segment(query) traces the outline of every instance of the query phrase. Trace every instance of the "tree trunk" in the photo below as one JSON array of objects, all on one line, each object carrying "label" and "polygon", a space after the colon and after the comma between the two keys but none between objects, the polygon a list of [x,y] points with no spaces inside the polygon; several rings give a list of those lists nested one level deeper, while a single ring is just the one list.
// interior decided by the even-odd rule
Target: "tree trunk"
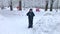
[{"label": "tree trunk", "polygon": [[46,12],[48,8],[48,1],[46,1],[46,5],[45,10]]},{"label": "tree trunk", "polygon": [[4,9],[4,6],[2,1],[1,5],[1,9]]},{"label": "tree trunk", "polygon": [[50,11],[52,11],[53,7],[53,0],[51,0]]},{"label": "tree trunk", "polygon": [[51,4],[50,9],[51,12],[52,10],[53,4]]},{"label": "tree trunk", "polygon": [[4,6],[2,4],[1,9],[4,9]]},{"label": "tree trunk", "polygon": [[12,0],[11,2],[10,7],[11,12],[13,9],[12,4]]},{"label": "tree trunk", "polygon": [[22,4],[21,0],[19,2],[19,10],[22,10]]}]

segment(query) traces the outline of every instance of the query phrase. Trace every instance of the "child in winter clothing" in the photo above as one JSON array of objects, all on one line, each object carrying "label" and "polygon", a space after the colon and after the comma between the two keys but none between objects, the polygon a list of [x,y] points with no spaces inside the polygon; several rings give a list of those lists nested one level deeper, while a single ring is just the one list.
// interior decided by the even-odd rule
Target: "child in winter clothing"
[{"label": "child in winter clothing", "polygon": [[33,18],[35,15],[32,10],[31,8],[27,14],[29,22],[29,24],[28,28],[33,28]]}]

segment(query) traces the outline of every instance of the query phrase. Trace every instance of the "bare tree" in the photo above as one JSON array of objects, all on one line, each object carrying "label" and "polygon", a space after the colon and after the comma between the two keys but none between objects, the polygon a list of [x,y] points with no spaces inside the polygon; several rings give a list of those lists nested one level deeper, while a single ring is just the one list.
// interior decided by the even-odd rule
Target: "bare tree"
[{"label": "bare tree", "polygon": [[1,0],[1,9],[4,9],[3,0]]},{"label": "bare tree", "polygon": [[12,0],[10,0],[10,8],[11,12],[13,9],[12,4]]},{"label": "bare tree", "polygon": [[46,2],[45,11],[47,11],[48,7],[48,0],[46,0]]},{"label": "bare tree", "polygon": [[19,0],[19,10],[22,10],[22,2],[23,1]]},{"label": "bare tree", "polygon": [[4,5],[2,3],[1,8],[2,9],[4,9]]},{"label": "bare tree", "polygon": [[51,0],[50,9],[51,12],[53,8],[53,2],[55,1]]},{"label": "bare tree", "polygon": [[58,10],[59,0],[57,0],[57,4],[55,5],[57,5],[57,9],[56,12],[58,12]]}]

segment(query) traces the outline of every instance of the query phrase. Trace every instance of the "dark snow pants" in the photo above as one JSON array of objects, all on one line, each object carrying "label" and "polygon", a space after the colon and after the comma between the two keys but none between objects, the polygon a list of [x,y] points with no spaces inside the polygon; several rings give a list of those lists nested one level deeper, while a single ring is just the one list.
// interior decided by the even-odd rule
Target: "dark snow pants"
[{"label": "dark snow pants", "polygon": [[33,19],[29,19],[29,27],[33,27]]}]

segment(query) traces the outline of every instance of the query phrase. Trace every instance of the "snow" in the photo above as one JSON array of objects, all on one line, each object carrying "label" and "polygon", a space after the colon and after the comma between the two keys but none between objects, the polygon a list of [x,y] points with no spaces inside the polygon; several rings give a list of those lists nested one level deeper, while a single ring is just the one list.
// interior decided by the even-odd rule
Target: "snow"
[{"label": "snow", "polygon": [[28,13],[29,8],[25,8],[25,11],[24,9],[21,11],[20,11],[15,8],[14,9],[13,11],[10,11],[9,8],[6,8],[2,10],[0,8],[0,34],[60,34],[60,11],[59,13],[60,10],[58,10],[58,11],[57,13],[55,9],[53,9],[53,12],[50,12],[49,10],[45,12],[44,9],[40,9],[40,12],[36,12],[35,9],[34,7],[33,9],[35,16],[33,21],[34,25],[33,23],[33,28],[28,29],[28,17],[26,15],[27,11]]}]

